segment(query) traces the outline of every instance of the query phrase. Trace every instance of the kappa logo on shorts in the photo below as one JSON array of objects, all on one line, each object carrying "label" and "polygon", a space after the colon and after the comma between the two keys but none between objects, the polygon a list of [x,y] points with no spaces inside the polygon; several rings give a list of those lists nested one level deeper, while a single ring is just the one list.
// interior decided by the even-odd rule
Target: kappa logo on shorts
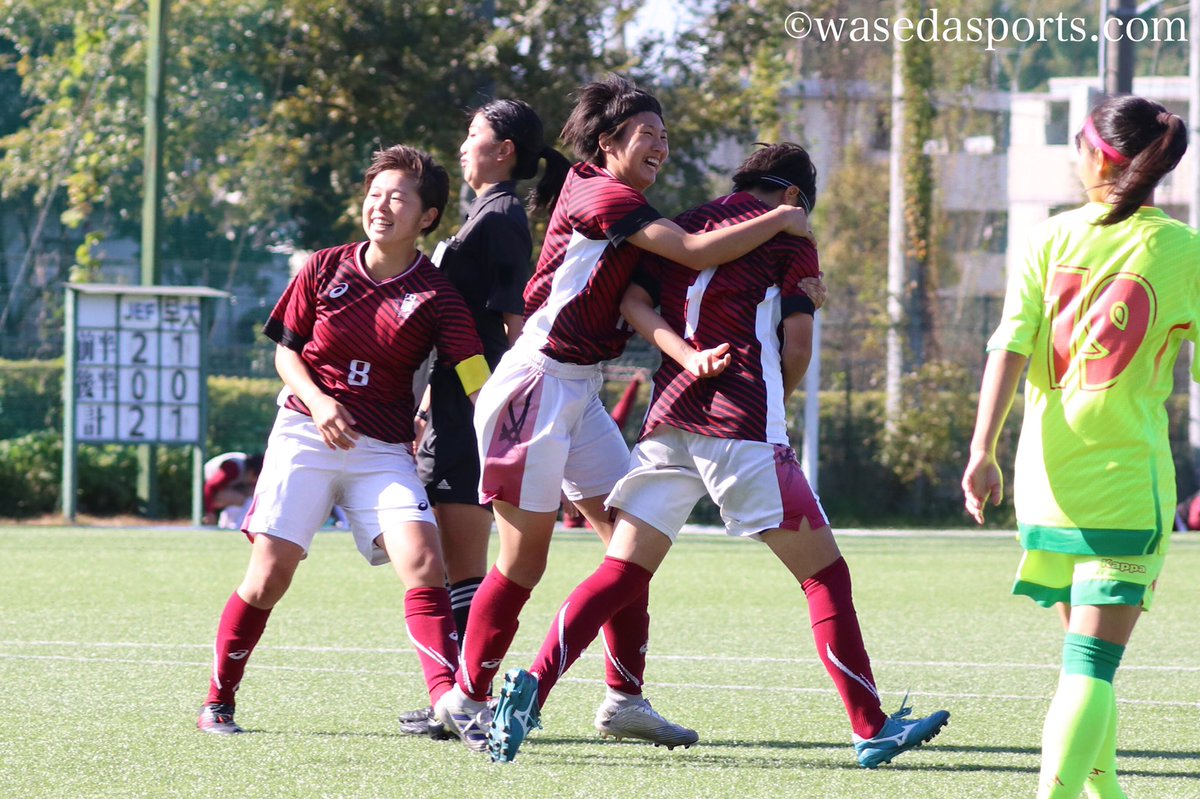
[{"label": "kappa logo on shorts", "polygon": [[1102,565],[1109,570],[1130,574],[1145,574],[1147,570],[1145,566],[1138,564],[1129,563],[1105,558],[1101,560]]},{"label": "kappa logo on shorts", "polygon": [[349,283],[344,282],[337,285],[329,291],[328,296],[329,298],[334,299],[338,298],[345,294],[349,289]]}]

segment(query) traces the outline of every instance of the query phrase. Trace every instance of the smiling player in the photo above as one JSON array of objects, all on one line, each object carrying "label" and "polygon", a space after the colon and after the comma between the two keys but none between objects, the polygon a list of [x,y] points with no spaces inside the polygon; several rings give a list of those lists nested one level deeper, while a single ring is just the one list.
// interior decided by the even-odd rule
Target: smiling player
[{"label": "smiling player", "polygon": [[405,618],[408,635],[416,646],[432,702],[451,687],[458,652],[439,539],[425,491],[416,474],[413,453],[413,374],[436,345],[439,359],[453,366],[467,395],[474,395],[489,375],[479,339],[465,304],[442,273],[415,247],[416,238],[436,228],[448,198],[448,174],[425,153],[399,145],[377,152],[366,176],[361,220],[368,240],[314,252],[280,298],[263,332],[277,343],[276,367],[286,386],[244,529],[253,544],[244,580],[230,597],[220,618],[208,697],[197,722],[199,730],[223,735],[244,732],[234,721],[235,691],[272,610],[287,590],[314,537],[336,503],[344,509],[360,553],[374,566],[390,561],[406,587]]}]

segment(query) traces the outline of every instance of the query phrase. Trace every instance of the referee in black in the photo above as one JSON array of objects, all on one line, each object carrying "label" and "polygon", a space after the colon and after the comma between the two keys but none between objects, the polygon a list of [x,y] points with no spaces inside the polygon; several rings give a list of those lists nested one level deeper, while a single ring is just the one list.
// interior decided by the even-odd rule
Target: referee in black
[{"label": "referee in black", "polygon": [[[540,160],[547,162],[542,178],[527,198],[530,211],[550,213],[571,163],[544,142],[543,123],[531,106],[520,100],[500,99],[487,103],[475,113],[460,151],[463,179],[477,195],[468,210],[464,224],[454,236],[439,244],[432,258],[467,301],[491,370],[520,334],[524,320],[523,291],[530,275],[532,244],[526,207],[516,193],[517,181],[535,177]],[[435,511],[442,542],[454,617],[461,641],[473,597],[487,570],[488,543],[493,521],[491,509],[478,503],[479,465],[472,406],[452,368],[439,367],[434,358],[427,387],[416,413],[417,467]],[[435,738],[452,737],[433,717],[432,707],[400,714],[400,730],[413,735],[427,734]]]}]

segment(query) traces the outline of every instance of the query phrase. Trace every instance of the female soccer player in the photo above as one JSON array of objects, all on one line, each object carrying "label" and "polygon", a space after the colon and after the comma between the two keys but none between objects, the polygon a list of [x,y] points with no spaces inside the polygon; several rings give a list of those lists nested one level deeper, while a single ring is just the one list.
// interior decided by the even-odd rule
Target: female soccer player
[{"label": "female soccer player", "polygon": [[[850,574],[818,500],[808,484],[787,438],[785,401],[803,377],[810,359],[814,303],[801,286],[801,279],[818,277],[817,253],[811,242],[794,236],[779,236],[732,262],[699,273],[660,259],[646,258],[621,307],[626,320],[668,355],[654,377],[654,397],[628,471],[608,497],[607,504],[619,511],[604,563],[567,598],[530,670],[515,669],[506,674],[489,745],[494,760],[511,761],[555,683],[595,637],[602,622],[645,591],[699,497],[706,492],[719,507],[729,534],[765,542],[801,585],[808,599],[811,627],[821,661],[837,687],[851,721],[854,745],[860,765],[872,768],[936,736],[949,717],[944,710],[922,719],[906,720],[907,706],[890,718],[883,712],[853,604]],[[688,231],[714,230],[793,205],[810,211],[816,195],[816,173],[807,152],[796,144],[767,145],[750,156],[734,176],[734,192],[684,214],[675,220]]]},{"label": "female soccer player", "polygon": [[[548,228],[537,268],[525,292],[526,325],[481,394],[475,416],[482,465],[481,500],[492,501],[501,544],[497,562],[478,590],[468,625],[456,690],[444,696],[439,718],[480,751],[487,746],[481,718],[490,684],[517,630],[519,613],[543,573],[560,500],[560,486],[606,542],[613,530],[602,500],[627,468],[629,450],[599,398],[600,362],[620,354],[631,332],[620,318],[619,305],[640,251],[657,252],[697,269],[732,260],[784,230],[805,234],[809,225],[803,209],[782,208],[737,226],[696,234],[687,233],[653,209],[642,194],[655,180],[670,151],[659,101],[624,78],[612,77],[583,87],[561,135],[583,161],[571,168]],[[641,696],[648,631],[647,596],[645,592],[605,627],[606,681],[610,689],[595,721],[601,733],[642,738],[669,745],[694,743],[697,734],[660,717]]]},{"label": "female soccer player", "polygon": [[1023,262],[1011,277],[1002,321],[990,341],[970,459],[962,481],[967,511],[982,524],[986,502],[1000,503],[1004,487],[995,456],[997,440],[1027,362],[1024,415],[1014,469],[1015,508],[1024,555],[1012,590],[1046,606],[1060,605],[1066,630],[1059,684],[1044,724],[1038,799],[1076,799],[1082,789],[1100,799],[1123,797],[1115,772],[1117,716],[1112,680],[1137,619],[1149,608],[1171,535],[1176,488],[1164,404],[1172,390],[1172,369],[1183,339],[1196,341],[1200,312],[1200,284],[1196,280],[1200,235],[1153,206],[1155,185],[1178,164],[1188,145],[1184,122],[1157,103],[1131,95],[1107,99],[1092,111],[1077,137],[1077,172],[1089,201],[1083,207],[1054,216],[1035,230]]},{"label": "female soccer player", "polygon": [[[529,277],[532,244],[526,211],[516,193],[516,181],[534,178],[543,159],[546,165],[543,176],[529,197],[530,212],[551,208],[571,163],[544,142],[542,121],[532,107],[520,100],[498,99],[485,104],[473,116],[459,155],[464,179],[476,195],[461,229],[438,247],[432,258],[467,302],[483,345],[485,358],[492,370],[520,332],[524,321],[522,292]],[[461,639],[475,592],[487,571],[488,541],[492,525],[491,508],[478,504],[479,461],[472,419],[473,407],[451,365],[440,362],[432,367],[428,388],[416,413],[418,473],[432,502],[442,542],[456,627]],[[402,713],[400,729],[406,733],[444,735],[430,708]]]},{"label": "female soccer player", "polygon": [[467,395],[476,393],[489,374],[470,313],[448,280],[415,246],[416,238],[436,228],[448,196],[448,175],[429,155],[409,147],[394,146],[377,153],[367,171],[361,220],[368,240],[315,252],[278,301],[263,332],[277,342],[276,367],[286,386],[244,530],[253,542],[247,574],[224,608],[217,633],[209,693],[196,725],[205,732],[227,734],[243,732],[234,720],[235,693],[273,607],[283,597],[301,560],[336,502],[347,514],[359,551],[374,565],[390,561],[406,587],[404,621],[418,652],[432,702],[451,687],[458,654],[440,544],[426,494],[417,477],[413,455],[413,375],[435,345],[441,360],[454,366]]}]

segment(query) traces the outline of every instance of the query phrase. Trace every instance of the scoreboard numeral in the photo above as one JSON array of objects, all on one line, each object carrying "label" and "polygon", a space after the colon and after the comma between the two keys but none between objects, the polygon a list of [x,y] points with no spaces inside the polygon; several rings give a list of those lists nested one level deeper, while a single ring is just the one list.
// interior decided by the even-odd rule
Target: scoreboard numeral
[{"label": "scoreboard numeral", "polygon": [[131,415],[135,415],[137,419],[131,427],[129,431],[129,437],[142,438],[145,434],[142,428],[145,418],[144,409],[140,406],[132,406],[130,410]]},{"label": "scoreboard numeral", "polygon": [[147,348],[148,342],[146,334],[142,332],[136,332],[132,334],[134,339],[137,343],[137,348],[132,358],[132,363],[145,364],[148,362],[145,354]]}]

